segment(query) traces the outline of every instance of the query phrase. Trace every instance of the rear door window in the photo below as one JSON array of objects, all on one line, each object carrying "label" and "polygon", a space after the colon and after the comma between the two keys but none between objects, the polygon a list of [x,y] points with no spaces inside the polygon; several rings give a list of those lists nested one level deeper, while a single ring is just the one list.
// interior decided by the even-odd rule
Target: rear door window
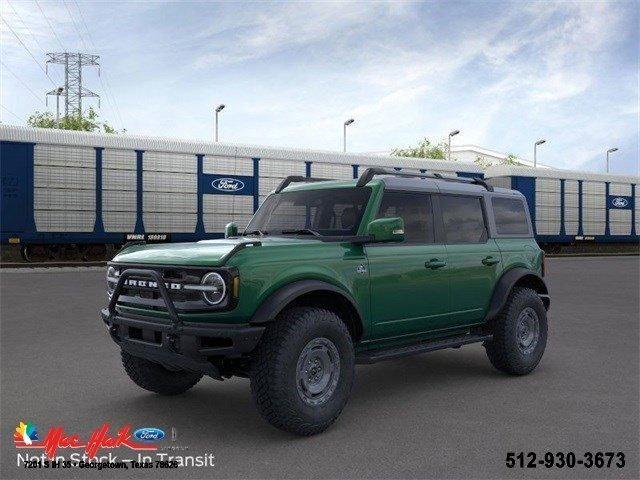
[{"label": "rear door window", "polygon": [[449,244],[485,243],[487,239],[487,233],[481,201],[478,197],[443,195],[439,197],[441,206],[443,223],[446,241]]},{"label": "rear door window", "polygon": [[496,197],[492,199],[493,212],[495,218],[497,233],[500,235],[526,235],[530,234],[529,225],[527,218],[527,214],[524,203],[521,199],[503,198]]}]

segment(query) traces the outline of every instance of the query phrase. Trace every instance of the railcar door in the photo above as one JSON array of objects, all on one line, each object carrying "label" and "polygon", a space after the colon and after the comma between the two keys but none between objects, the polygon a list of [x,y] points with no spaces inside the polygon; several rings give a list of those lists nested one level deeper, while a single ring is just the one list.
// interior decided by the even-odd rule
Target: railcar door
[{"label": "railcar door", "polygon": [[10,142],[1,142],[0,149],[1,195],[1,230],[4,235],[16,235],[24,232],[27,227],[28,202],[33,202],[32,193],[29,189],[28,173],[33,161],[33,146],[30,144]]}]

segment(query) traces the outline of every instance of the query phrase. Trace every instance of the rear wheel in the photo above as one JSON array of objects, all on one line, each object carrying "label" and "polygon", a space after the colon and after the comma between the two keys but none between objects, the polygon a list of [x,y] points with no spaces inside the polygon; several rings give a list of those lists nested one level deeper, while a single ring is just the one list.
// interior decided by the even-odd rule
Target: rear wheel
[{"label": "rear wheel", "polygon": [[182,370],[171,370],[157,363],[138,357],[132,355],[124,351],[121,351],[122,362],[125,370],[128,375],[137,385],[146,390],[163,395],[175,395],[183,393],[193,387],[201,379],[203,375],[199,373]]},{"label": "rear wheel", "polygon": [[515,288],[511,293],[504,307],[498,316],[492,321],[493,339],[485,345],[486,351],[490,361],[495,368],[506,373],[517,375],[529,374],[539,363],[545,350],[547,338],[547,325],[546,310],[543,303],[535,291],[529,288]]},{"label": "rear wheel", "polygon": [[312,435],[324,431],[339,416],[347,401],[352,387],[354,372],[354,352],[351,337],[346,326],[337,315],[325,309],[312,307],[298,307],[283,311],[273,324],[268,326],[252,358],[251,373],[251,390],[259,411],[266,420],[277,428],[301,435]]}]

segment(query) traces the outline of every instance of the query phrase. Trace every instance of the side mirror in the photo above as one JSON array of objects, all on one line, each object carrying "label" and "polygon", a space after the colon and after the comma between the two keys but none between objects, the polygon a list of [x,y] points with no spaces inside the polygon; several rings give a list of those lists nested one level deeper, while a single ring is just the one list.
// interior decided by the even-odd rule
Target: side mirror
[{"label": "side mirror", "polygon": [[390,218],[381,218],[374,220],[367,225],[367,235],[372,236],[372,243],[387,242],[403,242],[405,237],[404,232],[404,222],[402,218],[398,217],[394,217]]},{"label": "side mirror", "polygon": [[238,227],[236,223],[232,222],[228,223],[225,227],[225,238],[236,237],[238,236]]}]

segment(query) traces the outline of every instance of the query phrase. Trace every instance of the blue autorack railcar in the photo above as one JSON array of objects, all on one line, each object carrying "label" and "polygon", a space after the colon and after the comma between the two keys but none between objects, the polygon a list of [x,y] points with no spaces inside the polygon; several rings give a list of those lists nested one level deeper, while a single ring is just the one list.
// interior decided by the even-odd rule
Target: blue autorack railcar
[{"label": "blue autorack railcar", "polygon": [[638,244],[640,231],[640,177],[584,172],[556,169],[536,169],[519,166],[497,166],[488,168],[485,174],[488,182],[494,186],[515,189],[523,193],[527,199],[538,242],[545,246],[561,246],[580,242],[633,244]]},{"label": "blue autorack railcar", "polygon": [[266,147],[125,135],[113,135],[0,125],[0,160],[2,180],[1,207],[1,244],[19,244],[25,257],[30,260],[97,258],[107,256],[116,247],[130,240],[164,241],[191,241],[222,236],[226,224],[231,221],[245,226],[262,200],[288,175],[297,175],[336,179],[356,179],[360,170],[371,166],[394,168],[411,172],[430,172],[444,175],[482,177],[483,169],[473,164],[414,158],[350,154],[322,151]]}]

